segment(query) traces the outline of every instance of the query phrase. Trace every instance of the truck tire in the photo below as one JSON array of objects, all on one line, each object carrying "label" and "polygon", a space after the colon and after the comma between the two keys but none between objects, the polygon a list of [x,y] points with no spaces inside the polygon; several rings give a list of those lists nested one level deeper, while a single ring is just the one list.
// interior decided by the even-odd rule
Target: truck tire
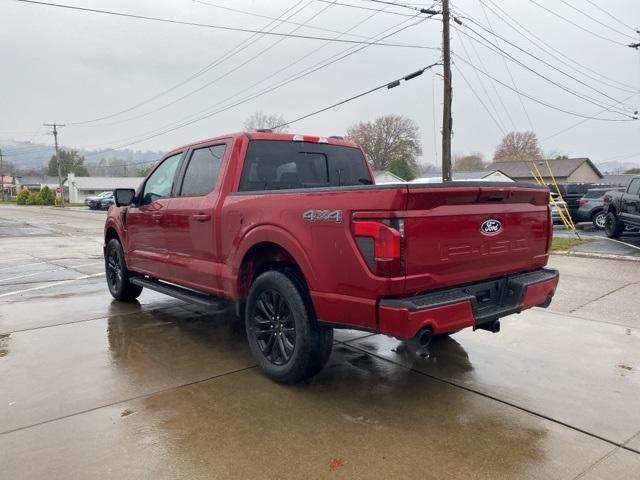
[{"label": "truck tire", "polygon": [[124,252],[121,244],[119,240],[114,238],[109,241],[105,250],[105,269],[107,282],[110,293],[116,300],[123,301],[133,301],[142,293],[142,287],[129,282],[132,275],[127,269],[124,257]]},{"label": "truck tire", "polygon": [[615,239],[620,238],[625,228],[624,225],[617,217],[614,212],[610,212],[606,215],[605,222],[605,233],[607,237]]},{"label": "truck tire", "polygon": [[602,210],[598,210],[592,214],[591,219],[593,224],[596,229],[603,230],[605,227],[607,214]]},{"label": "truck tire", "polygon": [[245,322],[248,341],[253,355],[262,371],[272,380],[287,384],[294,384],[314,376],[324,367],[330,356],[333,342],[333,329],[322,327],[317,324],[310,304],[305,298],[304,287],[292,276],[277,270],[270,270],[258,276],[251,286],[245,309]]}]

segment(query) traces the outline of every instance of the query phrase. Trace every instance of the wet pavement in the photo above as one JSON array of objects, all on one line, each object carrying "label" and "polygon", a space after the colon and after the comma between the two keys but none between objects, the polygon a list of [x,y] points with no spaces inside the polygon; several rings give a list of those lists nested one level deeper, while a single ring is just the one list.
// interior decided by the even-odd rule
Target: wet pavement
[{"label": "wet pavement", "polygon": [[501,333],[463,331],[431,345],[427,356],[417,355],[407,344],[388,337],[352,331],[338,331],[330,365],[309,383],[293,387],[275,384],[261,375],[251,357],[241,328],[229,315],[217,314],[146,290],[135,304],[113,302],[104,284],[100,238],[104,214],[55,209],[0,207],[0,478],[40,479],[133,478],[320,478],[629,479],[640,478],[640,322],[639,316],[640,272],[636,262],[554,256],[551,263],[562,272],[558,296],[548,310],[536,309],[503,319]]},{"label": "wet pavement", "polygon": [[634,258],[640,260],[640,233],[636,231],[628,231],[624,233],[620,239],[611,239],[607,238],[603,230],[595,229],[591,223],[581,223],[577,225],[577,232],[575,233],[562,226],[555,226],[555,235],[563,237],[578,238],[589,241],[588,242],[574,247],[572,251],[579,254],[595,254],[603,256],[613,257],[617,256]]}]

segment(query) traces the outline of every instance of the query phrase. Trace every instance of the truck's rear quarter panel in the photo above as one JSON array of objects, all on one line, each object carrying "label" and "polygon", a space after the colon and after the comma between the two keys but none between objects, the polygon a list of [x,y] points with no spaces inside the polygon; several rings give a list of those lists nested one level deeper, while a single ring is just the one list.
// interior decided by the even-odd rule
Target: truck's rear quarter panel
[{"label": "truck's rear quarter panel", "polygon": [[[221,250],[229,256],[224,260],[228,267],[225,277],[228,284],[226,289],[232,289],[238,273],[238,266],[246,246],[258,242],[271,242],[281,245],[285,243],[290,246],[290,252],[304,272],[318,318],[327,321],[344,323],[371,329],[376,329],[376,301],[378,297],[403,294],[405,277],[385,278],[373,276],[359,253],[350,229],[352,212],[360,210],[403,211],[406,205],[406,186],[368,186],[342,189],[284,191],[241,194],[231,194],[225,199],[222,214],[223,233]],[[341,218],[339,222],[334,219],[305,219],[305,212],[323,210],[331,212],[339,211]]]}]

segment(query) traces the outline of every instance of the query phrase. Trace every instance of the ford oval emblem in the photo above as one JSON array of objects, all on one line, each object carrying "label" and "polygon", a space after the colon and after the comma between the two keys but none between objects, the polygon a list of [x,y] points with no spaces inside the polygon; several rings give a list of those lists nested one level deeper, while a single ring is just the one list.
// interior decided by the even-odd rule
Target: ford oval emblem
[{"label": "ford oval emblem", "polygon": [[500,221],[495,219],[488,219],[481,224],[480,229],[481,233],[485,235],[491,236],[499,234],[502,230],[502,225]]}]

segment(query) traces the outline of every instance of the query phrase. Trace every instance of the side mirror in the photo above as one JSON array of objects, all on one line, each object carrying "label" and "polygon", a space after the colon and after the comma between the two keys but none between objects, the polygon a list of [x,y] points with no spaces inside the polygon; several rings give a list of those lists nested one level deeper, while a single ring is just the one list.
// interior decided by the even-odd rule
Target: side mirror
[{"label": "side mirror", "polygon": [[120,207],[122,206],[126,206],[130,205],[133,201],[135,197],[135,189],[114,189],[114,197],[116,205]]}]

